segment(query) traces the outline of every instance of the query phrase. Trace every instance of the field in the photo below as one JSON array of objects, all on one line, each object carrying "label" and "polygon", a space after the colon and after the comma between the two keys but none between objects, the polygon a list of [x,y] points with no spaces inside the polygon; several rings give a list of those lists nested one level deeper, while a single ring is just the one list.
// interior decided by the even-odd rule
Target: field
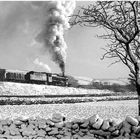
[{"label": "field", "polygon": [[117,93],[107,90],[90,89],[86,89],[67,87],[62,87],[52,86],[42,85],[30,84],[26,84],[7,82],[1,82],[0,85],[0,105],[22,105],[27,104],[25,105],[40,104],[54,104],[73,103],[90,102],[103,101],[122,100],[135,100],[138,98],[137,97],[136,93]]},{"label": "field", "polygon": [[[0,99],[1,103],[0,112],[0,118],[3,119],[8,117],[12,118],[23,117],[27,118],[30,117],[35,117],[39,116],[45,118],[51,117],[51,116],[54,112],[58,112],[62,113],[66,115],[67,120],[71,120],[74,118],[87,118],[95,114],[99,114],[101,117],[105,119],[114,117],[115,118],[119,119],[123,119],[128,115],[136,116],[138,108],[137,107],[137,97],[136,93],[130,94],[132,93],[127,93],[126,95],[119,93],[113,93],[109,91],[105,90],[97,90],[95,89],[91,90],[79,89],[63,87],[50,86],[40,85],[22,84],[18,83],[12,83],[8,82],[4,83],[0,82]],[[4,105],[6,104],[11,104],[9,105]]]},{"label": "field", "polygon": [[137,100],[127,100],[123,101],[109,101],[84,103],[66,104],[54,104],[48,105],[50,104],[44,105],[28,105],[30,106],[24,105],[9,105],[1,106],[0,109],[0,118],[2,118],[3,119],[8,117],[13,118],[22,117],[26,118],[31,117],[35,117],[39,116],[43,118],[47,118],[52,116],[51,115],[55,112],[59,112],[62,113],[67,116],[66,117],[68,121],[71,120],[73,120],[75,118],[87,118],[95,114],[100,114],[98,115],[105,119],[112,118],[114,118],[123,120],[127,115],[136,116],[138,108],[137,107]]},{"label": "field", "polygon": [[[122,135],[125,128],[125,124],[121,129],[120,125],[125,119],[129,115],[133,117],[137,116],[138,110],[138,102],[136,93],[128,93],[124,94],[120,93],[114,93],[110,91],[104,90],[98,90],[94,89],[92,90],[80,89],[64,87],[48,86],[14,83],[4,82],[6,83],[0,83],[0,122],[5,124],[8,126],[3,126],[1,131],[0,138],[16,139],[27,138],[39,138],[43,139],[60,138],[58,139],[67,137],[68,139],[87,138],[98,138],[96,139],[105,138],[110,138],[114,137],[114,133],[117,132],[116,137],[121,139],[126,137]],[[53,123],[53,116],[57,113],[61,113],[66,118],[62,118],[66,123],[59,122]],[[111,122],[115,117],[115,122],[119,125],[112,130]],[[96,123],[91,126],[91,122],[93,121],[93,117],[100,115]],[[129,135],[129,138],[140,138],[140,136],[133,133]],[[18,129],[14,128],[14,123],[17,123]],[[79,120],[76,119],[80,119],[80,122],[82,122],[82,125],[77,123]],[[108,132],[103,130],[108,127]],[[45,126],[41,124],[45,120]],[[56,118],[61,115],[57,114]],[[96,130],[99,126],[100,130]],[[105,122],[108,122],[108,126],[107,125]],[[11,121],[12,125],[9,125]],[[94,125],[95,125],[95,129],[93,129]],[[20,121],[22,124],[19,125]],[[48,122],[46,126],[47,120]]]}]

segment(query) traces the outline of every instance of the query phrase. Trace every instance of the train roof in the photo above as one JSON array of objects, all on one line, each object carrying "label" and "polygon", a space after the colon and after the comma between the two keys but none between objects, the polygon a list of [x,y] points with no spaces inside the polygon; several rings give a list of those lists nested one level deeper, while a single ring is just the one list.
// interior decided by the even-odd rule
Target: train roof
[{"label": "train roof", "polygon": [[6,72],[12,72],[15,73],[13,72],[18,73],[27,73],[27,71],[18,70],[6,69]]}]

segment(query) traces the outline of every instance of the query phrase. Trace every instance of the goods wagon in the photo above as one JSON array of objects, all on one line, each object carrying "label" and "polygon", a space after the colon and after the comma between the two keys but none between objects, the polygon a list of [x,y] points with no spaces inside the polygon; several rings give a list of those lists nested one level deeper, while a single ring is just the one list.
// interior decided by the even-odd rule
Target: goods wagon
[{"label": "goods wagon", "polygon": [[21,82],[25,82],[25,74],[21,73],[13,72],[6,72],[6,76],[5,77],[6,81],[10,81]]},{"label": "goods wagon", "polygon": [[5,81],[5,77],[6,69],[0,69],[0,81]]}]

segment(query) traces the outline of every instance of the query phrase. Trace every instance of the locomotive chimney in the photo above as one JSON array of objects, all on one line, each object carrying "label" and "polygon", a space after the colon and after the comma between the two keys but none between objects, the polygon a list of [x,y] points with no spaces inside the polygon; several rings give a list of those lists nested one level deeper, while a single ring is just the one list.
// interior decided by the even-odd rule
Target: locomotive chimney
[{"label": "locomotive chimney", "polygon": [[65,71],[62,71],[62,76],[65,76]]},{"label": "locomotive chimney", "polygon": [[65,63],[62,63],[59,65],[62,73],[62,76],[65,76]]},{"label": "locomotive chimney", "polygon": [[62,70],[62,76],[65,76],[65,64]]}]

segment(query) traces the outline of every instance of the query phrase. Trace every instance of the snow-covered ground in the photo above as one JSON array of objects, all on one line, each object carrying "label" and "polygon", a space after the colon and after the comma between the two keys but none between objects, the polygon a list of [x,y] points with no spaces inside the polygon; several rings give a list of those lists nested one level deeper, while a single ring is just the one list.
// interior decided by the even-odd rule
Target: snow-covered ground
[{"label": "snow-covered ground", "polygon": [[[26,118],[39,116],[45,118],[47,118],[51,116],[54,112],[58,112],[62,113],[66,115],[68,120],[72,120],[74,118],[87,118],[93,115],[94,114],[98,114],[103,118],[111,118],[113,117],[123,119],[128,115],[136,116],[137,114],[137,109],[138,111],[137,104],[138,104],[137,100],[127,100],[123,101],[113,101],[93,102],[88,103],[62,104],[49,104],[39,105],[41,104],[33,105],[8,105],[0,106],[0,119],[9,118],[26,117]],[[80,89],[64,87],[60,87],[43,85],[36,85],[15,83],[5,82],[6,83],[0,82],[0,94],[3,95],[32,95],[45,95],[50,94],[54,95],[69,94],[86,94],[84,93],[91,94],[104,94],[108,93],[113,94],[109,91],[92,89],[93,90]]]},{"label": "snow-covered ground", "polygon": [[97,79],[86,77],[75,76],[74,78],[79,81],[77,82],[81,85],[86,85],[90,84],[93,79],[95,83],[96,82],[100,82],[104,84],[108,84],[111,85],[115,84],[124,85],[128,84],[129,82],[127,78],[123,78],[111,79]]},{"label": "snow-covered ground", "polygon": [[1,106],[0,109],[0,119],[11,118],[23,117],[24,118],[35,117],[39,116],[43,118],[50,118],[53,113],[57,112],[61,113],[65,115],[68,121],[72,120],[75,118],[88,118],[93,115],[96,114],[100,114],[98,115],[105,119],[112,118],[120,119],[124,119],[127,115],[136,116],[138,112],[138,106],[137,108],[138,102],[137,100],[127,100],[125,101],[112,101],[96,102],[84,103],[66,104],[55,104],[37,105],[9,105]]},{"label": "snow-covered ground", "polygon": [[108,90],[104,90],[92,89],[91,90],[79,88],[65,87],[56,86],[44,85],[30,84],[26,84],[10,82],[0,82],[0,95],[17,95],[21,96],[20,95],[24,96],[33,95],[67,95],[71,94],[69,95],[84,94],[97,94],[95,95],[100,94],[100,95],[103,94],[112,94],[112,92]]}]

